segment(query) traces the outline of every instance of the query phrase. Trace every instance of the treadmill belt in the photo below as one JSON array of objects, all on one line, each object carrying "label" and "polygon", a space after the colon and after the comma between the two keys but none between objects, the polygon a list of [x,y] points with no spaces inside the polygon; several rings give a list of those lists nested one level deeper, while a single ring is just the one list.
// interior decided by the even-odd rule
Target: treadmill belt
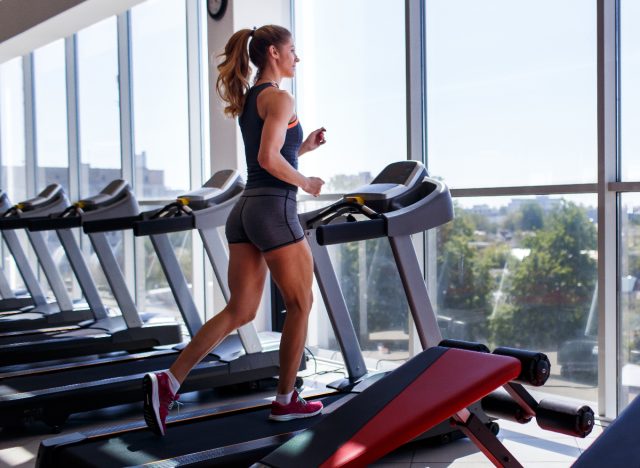
[{"label": "treadmill belt", "polygon": [[[251,410],[241,414],[235,413],[225,416],[211,417],[195,422],[187,420],[186,424],[181,422],[170,424],[164,437],[159,437],[144,429],[123,433],[120,437],[100,438],[93,440],[86,440],[79,444],[61,447],[62,452],[56,456],[56,466],[117,467],[138,465],[241,443],[247,441],[305,429],[320,421],[324,416],[281,422],[275,422],[268,419],[270,408],[261,407],[256,410]],[[347,394],[334,394],[320,399],[326,406]]]}]

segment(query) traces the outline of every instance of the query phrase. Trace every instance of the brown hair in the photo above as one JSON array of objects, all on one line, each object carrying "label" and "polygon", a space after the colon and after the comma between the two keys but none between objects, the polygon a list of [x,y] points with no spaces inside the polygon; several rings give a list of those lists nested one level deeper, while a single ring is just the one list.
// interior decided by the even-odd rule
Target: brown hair
[{"label": "brown hair", "polygon": [[219,74],[216,84],[217,93],[226,104],[224,111],[225,115],[232,117],[240,115],[243,109],[246,94],[250,86],[249,84],[250,72],[249,61],[255,65],[257,69],[256,81],[260,78],[261,73],[267,62],[267,52],[270,45],[279,46],[291,38],[291,34],[286,28],[275,25],[266,25],[256,29],[242,29],[233,34],[226,45],[223,53],[219,57],[224,57],[222,61],[217,67]]}]

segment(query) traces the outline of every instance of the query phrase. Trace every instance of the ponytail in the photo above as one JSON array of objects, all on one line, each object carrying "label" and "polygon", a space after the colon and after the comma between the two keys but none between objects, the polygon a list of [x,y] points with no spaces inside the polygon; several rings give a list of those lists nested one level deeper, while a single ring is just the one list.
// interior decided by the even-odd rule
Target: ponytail
[{"label": "ponytail", "polygon": [[248,42],[254,31],[250,29],[243,29],[233,34],[226,45],[223,55],[224,59],[217,67],[219,74],[216,84],[216,90],[221,99],[227,103],[224,109],[225,116],[233,117],[239,116],[242,111],[246,93],[249,88],[250,68],[249,63]]},{"label": "ponytail", "polygon": [[273,25],[266,25],[256,29],[242,29],[233,34],[226,45],[222,55],[223,60],[217,67],[219,73],[216,83],[216,90],[221,99],[227,104],[224,109],[225,115],[233,118],[239,116],[243,110],[246,94],[250,86],[249,81],[251,73],[250,62],[257,67],[256,79],[260,79],[260,75],[267,62],[267,51],[270,45],[279,46],[291,37],[291,33],[284,27]]}]

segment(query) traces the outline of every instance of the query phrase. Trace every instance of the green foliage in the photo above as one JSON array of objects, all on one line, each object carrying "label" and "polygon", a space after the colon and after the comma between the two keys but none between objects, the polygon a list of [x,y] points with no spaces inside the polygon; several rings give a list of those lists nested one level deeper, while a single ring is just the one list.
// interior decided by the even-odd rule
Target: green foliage
[{"label": "green foliage", "polygon": [[533,201],[522,204],[519,211],[516,211],[508,216],[505,222],[505,228],[506,228],[512,231],[536,231],[542,229],[544,226],[544,213],[541,206],[537,203]]},{"label": "green foliage", "polygon": [[493,343],[535,347],[548,346],[559,343],[576,335],[586,321],[596,281],[596,262],[588,253],[596,248],[596,228],[587,217],[583,209],[572,203],[565,202],[551,213],[543,229],[524,239],[524,246],[531,251],[515,268],[511,275],[507,290],[508,301],[491,317],[490,328]]},{"label": "green foliage", "polygon": [[444,309],[473,309],[478,310],[485,314],[490,311],[490,292],[492,288],[492,281],[489,274],[490,262],[483,261],[483,256],[479,249],[474,243],[474,233],[476,229],[475,218],[467,212],[458,208],[456,212],[456,218],[450,223],[444,226],[439,230],[438,243],[438,271],[442,272],[438,279],[438,302]]},{"label": "green foliage", "polygon": [[[340,245],[339,250],[340,286],[343,292],[350,316],[356,330],[360,330],[361,304],[359,299],[365,297],[368,333],[385,330],[408,330],[408,306],[397,268],[387,238],[380,238],[358,243],[354,242]],[[368,334],[360,337],[361,345],[366,347],[370,345]],[[362,284],[360,274],[365,276]]]}]

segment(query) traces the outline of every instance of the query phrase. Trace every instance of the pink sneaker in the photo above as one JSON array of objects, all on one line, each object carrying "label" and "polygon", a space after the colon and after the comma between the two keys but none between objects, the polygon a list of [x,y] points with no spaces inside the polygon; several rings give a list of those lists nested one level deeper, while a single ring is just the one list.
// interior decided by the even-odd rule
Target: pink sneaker
[{"label": "pink sneaker", "polygon": [[294,419],[305,418],[314,416],[320,414],[323,408],[322,402],[318,401],[312,401],[308,402],[298,395],[297,390],[294,390],[290,403],[287,405],[280,404],[275,401],[272,402],[271,412],[269,419],[277,421],[286,421]]},{"label": "pink sneaker", "polygon": [[144,399],[144,416],[147,426],[157,435],[165,435],[166,427],[166,418],[175,401],[179,400],[179,395],[174,395],[171,391],[169,383],[169,378],[165,372],[149,373],[145,375],[143,379]]}]

